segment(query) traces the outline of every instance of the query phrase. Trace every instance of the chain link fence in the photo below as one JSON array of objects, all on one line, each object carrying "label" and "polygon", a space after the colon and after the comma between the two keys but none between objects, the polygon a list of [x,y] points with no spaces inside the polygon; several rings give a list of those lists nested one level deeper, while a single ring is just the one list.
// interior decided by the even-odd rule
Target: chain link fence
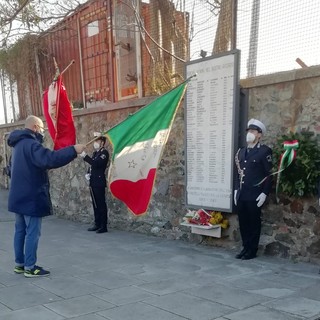
[{"label": "chain link fence", "polygon": [[[69,18],[74,20],[74,26],[69,25],[67,18],[63,26],[52,36],[50,54],[59,58],[60,64],[65,65],[73,58],[83,63],[84,84],[85,90],[80,88],[79,72],[75,67],[72,79],[65,78],[69,91],[70,99],[74,101],[95,101],[114,100],[138,96],[142,97],[161,94],[181,82],[185,76],[185,62],[238,48],[241,52],[240,75],[241,79],[320,64],[320,42],[318,38],[320,31],[320,0],[314,0],[179,0],[102,0],[89,2],[83,9],[88,11],[79,21],[79,28],[75,23],[77,19]],[[15,121],[18,108],[23,108],[24,112],[28,111],[22,102],[15,102],[16,91],[20,92],[2,72],[0,78],[0,100],[2,95],[5,122]],[[23,90],[22,94],[25,98],[36,94],[37,78],[36,73],[29,82],[30,94]],[[99,32],[91,36],[91,26]],[[77,52],[81,52],[82,57],[77,57]],[[101,2],[101,9],[95,7]],[[78,89],[72,89],[76,85]]]},{"label": "chain link fence", "polygon": [[171,0],[177,11],[185,12],[189,22],[190,60],[198,59],[202,57],[236,48],[241,51],[241,65],[240,72],[241,78],[245,78],[255,76],[300,68],[304,66],[312,66],[320,63],[320,43],[318,39],[320,32],[319,18],[320,14],[320,2],[316,0],[303,1],[299,0],[195,0]]}]

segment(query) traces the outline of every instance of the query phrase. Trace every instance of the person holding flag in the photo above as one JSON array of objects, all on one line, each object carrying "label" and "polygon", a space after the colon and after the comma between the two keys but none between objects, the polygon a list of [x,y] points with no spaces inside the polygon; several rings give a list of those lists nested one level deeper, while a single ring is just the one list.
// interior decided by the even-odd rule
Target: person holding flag
[{"label": "person holding flag", "polygon": [[238,214],[239,224],[243,247],[242,251],[236,255],[237,259],[249,260],[255,258],[257,253],[261,230],[261,208],[265,201],[271,189],[272,183],[272,178],[271,174],[272,166],[272,150],[267,146],[260,143],[260,139],[266,132],[266,128],[262,122],[256,119],[252,119],[248,121],[246,138],[247,146],[238,150],[235,157],[235,161],[238,172],[238,176],[235,180],[234,202]]},{"label": "person holding flag", "polygon": [[[176,113],[185,93],[188,82],[197,75],[194,74],[177,86],[129,116],[124,120],[110,129],[101,133],[102,136],[108,137],[113,149],[108,177],[109,189],[113,196],[123,202],[130,212],[137,217],[147,213],[152,194],[153,187],[155,182],[157,168],[170,133]],[[96,229],[96,224],[92,229]]]},{"label": "person holding flag", "polygon": [[89,180],[90,188],[90,193],[92,201],[94,213],[94,225],[87,230],[90,231],[96,231],[96,233],[103,233],[108,232],[107,224],[108,220],[106,198],[106,179],[105,172],[109,162],[109,152],[105,149],[106,137],[102,136],[100,132],[95,132],[93,136],[97,138],[93,141],[94,152],[91,158],[85,151],[80,154],[84,161],[91,165],[85,177]]},{"label": "person holding flag", "polygon": [[7,142],[9,146],[13,148],[12,156],[11,180],[8,201],[8,211],[15,213],[15,224],[14,247],[16,265],[14,269],[14,273],[23,274],[26,278],[49,276],[50,272],[36,265],[38,244],[41,233],[42,218],[52,214],[52,205],[50,200],[48,170],[64,166],[76,158],[78,154],[84,151],[87,146],[80,144],[74,145],[62,148],[56,151],[49,150],[42,145],[44,134],[44,126],[42,120],[36,116],[30,115],[25,122],[25,129],[19,130],[15,130],[10,133]]}]

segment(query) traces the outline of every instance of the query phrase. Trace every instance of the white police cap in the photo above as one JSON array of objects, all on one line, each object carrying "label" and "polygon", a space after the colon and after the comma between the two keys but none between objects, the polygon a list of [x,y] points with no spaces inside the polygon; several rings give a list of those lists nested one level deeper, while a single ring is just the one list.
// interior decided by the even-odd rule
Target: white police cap
[{"label": "white police cap", "polygon": [[249,120],[247,126],[247,130],[252,129],[256,130],[264,135],[266,132],[266,128],[264,124],[260,121],[252,118],[252,119]]},{"label": "white police cap", "polygon": [[106,137],[104,135],[103,136],[101,132],[94,132],[94,137],[98,139],[95,140],[103,140],[101,141],[106,142]]}]

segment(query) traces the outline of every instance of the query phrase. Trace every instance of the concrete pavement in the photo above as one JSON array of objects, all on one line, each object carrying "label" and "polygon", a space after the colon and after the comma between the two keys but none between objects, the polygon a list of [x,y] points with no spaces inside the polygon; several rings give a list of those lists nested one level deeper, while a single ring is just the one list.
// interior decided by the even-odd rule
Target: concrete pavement
[{"label": "concrete pavement", "polygon": [[287,260],[264,256],[253,260],[245,261],[234,259],[235,253],[227,250],[114,230],[104,234],[98,234],[86,231],[87,225],[64,220],[54,217],[44,218],[38,254],[38,264],[51,270],[51,277],[34,279],[27,278],[13,273],[14,261],[12,243],[14,228],[14,215],[6,211],[7,190],[0,190],[0,320],[58,320],[63,319],[86,320],[180,320],[184,319],[201,320],[221,319],[238,320],[259,320],[320,319],[320,283],[319,266],[309,263],[294,263]]}]

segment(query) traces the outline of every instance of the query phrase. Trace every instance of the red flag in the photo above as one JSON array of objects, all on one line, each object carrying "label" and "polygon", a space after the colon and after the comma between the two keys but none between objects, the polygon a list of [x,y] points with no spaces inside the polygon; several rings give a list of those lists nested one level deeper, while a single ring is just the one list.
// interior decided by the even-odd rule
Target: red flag
[{"label": "red flag", "polygon": [[44,115],[46,119],[47,124],[50,135],[52,137],[54,144],[54,150],[58,150],[62,148],[67,146],[74,145],[76,141],[76,135],[72,112],[72,107],[67,95],[65,87],[62,81],[62,77],[63,76],[59,75],[57,80],[52,83],[49,87],[44,93],[43,98]]}]

